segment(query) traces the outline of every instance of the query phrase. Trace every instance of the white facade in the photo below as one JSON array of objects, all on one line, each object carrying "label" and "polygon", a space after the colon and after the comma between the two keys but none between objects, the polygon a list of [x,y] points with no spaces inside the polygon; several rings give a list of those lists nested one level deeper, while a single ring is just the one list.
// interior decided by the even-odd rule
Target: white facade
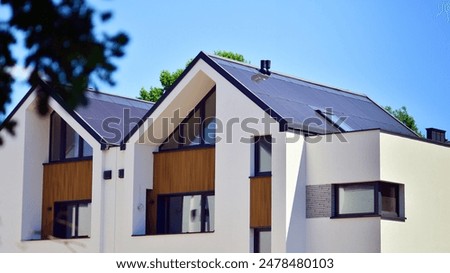
[{"label": "white facade", "polygon": [[[49,117],[40,118],[34,110],[35,96],[33,92],[12,116],[18,123],[14,138],[4,134],[5,144],[0,147],[0,170],[1,176],[0,207],[0,252],[247,252],[252,251],[254,234],[250,228],[250,177],[254,175],[254,147],[250,140],[256,135],[272,135],[271,252],[450,252],[450,217],[446,213],[450,208],[450,169],[446,166],[450,160],[450,148],[418,140],[406,138],[375,130],[306,137],[299,133],[280,130],[280,125],[247,96],[204,61],[200,59],[159,105],[127,143],[125,150],[115,147],[103,150],[96,139],[52,98],[49,104],[93,149],[91,238],[41,240],[39,235],[42,215],[42,164],[49,162]],[[206,233],[158,235],[146,235],[146,189],[153,189],[153,173],[154,153],[176,126],[171,123],[166,131],[163,123],[177,111],[183,119],[215,85],[216,91],[216,117],[222,124],[215,134],[219,140],[215,145],[215,171],[214,232]],[[306,218],[306,186],[367,182],[386,181],[403,184],[405,191],[405,221],[384,220],[379,217],[364,217],[336,219],[328,217]],[[112,178],[105,180],[102,173],[106,170],[112,171]],[[117,176],[118,170],[125,170],[124,179]]]}]

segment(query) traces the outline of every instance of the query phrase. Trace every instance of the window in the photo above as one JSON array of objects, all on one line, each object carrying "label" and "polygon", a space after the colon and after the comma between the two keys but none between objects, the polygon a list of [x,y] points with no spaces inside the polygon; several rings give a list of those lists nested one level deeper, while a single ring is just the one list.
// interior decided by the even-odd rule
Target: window
[{"label": "window", "polygon": [[206,232],[210,232],[214,231],[214,213],[215,209],[214,204],[214,193],[209,192],[207,193],[191,193],[176,195],[162,195],[158,196],[157,234],[176,234],[183,233]]},{"label": "window", "polygon": [[268,228],[255,228],[254,231],[254,253],[270,253],[271,251],[271,229],[270,227]]},{"label": "window", "polygon": [[267,135],[268,136],[258,136],[254,138],[255,147],[254,152],[254,164],[255,168],[254,173],[255,176],[270,175],[271,173],[271,136]]},{"label": "window", "polygon": [[50,145],[50,162],[69,160],[73,159],[88,158],[92,156],[93,151],[91,146],[80,136],[54,111],[51,115]]},{"label": "window", "polygon": [[81,201],[73,201],[55,202],[54,209],[53,236],[60,238],[85,238],[90,237],[91,215],[91,200],[83,200]]},{"label": "window", "polygon": [[205,97],[193,110],[164,142],[159,149],[161,151],[201,145],[214,145],[215,143],[216,122],[215,89],[212,89]]},{"label": "window", "polygon": [[385,182],[367,182],[369,183],[339,184],[334,184],[334,217],[355,217],[376,216],[380,216],[384,219],[391,219],[404,220],[404,185]]}]

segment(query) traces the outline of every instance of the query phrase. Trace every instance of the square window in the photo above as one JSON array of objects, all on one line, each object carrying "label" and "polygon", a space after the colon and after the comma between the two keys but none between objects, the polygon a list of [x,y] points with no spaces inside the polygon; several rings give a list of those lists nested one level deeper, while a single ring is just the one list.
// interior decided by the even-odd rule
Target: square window
[{"label": "square window", "polygon": [[84,238],[90,236],[91,222],[91,200],[83,200],[81,201],[69,201],[55,202],[54,205],[53,233],[53,236],[60,238]]},{"label": "square window", "polygon": [[375,185],[371,184],[356,184],[354,185],[338,185],[338,197],[339,195],[338,213],[339,215],[346,214],[358,214],[367,213],[365,214],[375,213]]}]

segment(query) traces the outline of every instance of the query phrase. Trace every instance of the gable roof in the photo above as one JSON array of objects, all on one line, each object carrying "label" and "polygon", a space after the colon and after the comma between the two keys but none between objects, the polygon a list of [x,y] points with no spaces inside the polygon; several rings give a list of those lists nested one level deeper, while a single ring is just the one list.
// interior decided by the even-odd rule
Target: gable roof
[{"label": "gable roof", "polygon": [[[19,103],[4,121],[10,120],[15,113],[30,95],[30,94],[36,90],[38,86],[42,88],[54,99],[87,131],[102,145],[108,145],[117,146],[123,143],[124,137],[135,127],[140,123],[145,115],[153,107],[154,103],[146,101],[109,94],[94,91],[89,89],[84,92],[88,102],[87,106],[80,106],[73,110],[69,108],[62,98],[50,85],[43,81],[37,86],[33,86]],[[3,126],[4,122],[0,127],[0,130]]]},{"label": "gable roof", "polygon": [[199,60],[203,60],[279,123],[281,130],[294,129],[316,134],[324,134],[340,132],[342,131],[317,111],[331,109],[334,115],[345,122],[345,127],[351,129],[345,131],[356,131],[378,129],[388,132],[414,138],[419,138],[419,136],[377,104],[365,95],[355,93],[311,82],[290,76],[272,72],[265,80],[255,81],[254,76],[259,74],[259,68],[243,63],[220,57],[200,52],[193,60],[173,84],[144,116],[138,124],[122,139],[125,144],[144,122],[159,106]]},{"label": "gable roof", "polygon": [[324,111],[330,108],[337,119],[345,122],[346,131],[355,131],[375,129],[380,129],[385,131],[412,137],[418,137],[415,133],[366,96],[311,82],[274,72],[263,80],[254,80],[259,73],[259,68],[219,57],[202,54],[202,57],[220,73],[228,79],[240,90],[248,96],[264,110],[281,123],[291,129],[297,129],[311,133],[323,134],[341,131],[321,114],[318,110]]},{"label": "gable roof", "polygon": [[[323,134],[340,132],[342,130],[318,112],[331,109],[336,118],[344,120],[346,131],[355,131],[377,129],[414,138],[419,138],[416,134],[365,95],[358,94],[274,72],[263,80],[254,81],[255,75],[260,75],[259,68],[246,64],[200,52],[175,82],[155,104],[150,102],[87,90],[85,94],[89,101],[89,105],[70,110],[59,95],[46,83],[42,81],[41,86],[50,93],[53,98],[98,141],[102,144],[111,145],[120,145],[127,142],[131,137],[185,76],[199,60],[203,60],[279,123],[282,130],[294,129],[317,134]],[[5,120],[9,120],[23,102],[36,87],[33,87]]]},{"label": "gable roof", "polygon": [[129,133],[132,128],[136,126],[146,113],[150,110],[154,103],[136,99],[128,98],[110,94],[103,93],[96,91],[86,90],[85,95],[89,102],[87,106],[81,106],[73,111],[80,116],[106,143],[104,144],[114,145],[118,145],[123,142],[123,138]]}]

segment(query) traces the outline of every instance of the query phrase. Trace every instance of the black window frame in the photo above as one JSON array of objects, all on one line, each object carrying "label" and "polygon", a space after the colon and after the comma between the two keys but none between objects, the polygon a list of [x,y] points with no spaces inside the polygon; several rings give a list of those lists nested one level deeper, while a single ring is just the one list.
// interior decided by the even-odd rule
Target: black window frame
[{"label": "black window frame", "polygon": [[[405,221],[406,219],[405,215],[404,192],[404,185],[402,184],[382,181],[376,181],[374,182],[346,183],[332,184],[333,188],[332,205],[332,218],[347,218],[370,217],[380,217],[385,220]],[[374,212],[354,213],[339,213],[339,188],[347,186],[358,186],[356,185],[365,186],[372,186],[374,189]],[[387,186],[394,187],[395,191],[396,207],[396,212],[397,216],[388,215],[382,212],[382,199],[380,190],[382,186]]]},{"label": "black window frame", "polygon": [[[65,120],[54,111],[50,115],[50,123],[49,146],[49,163],[62,162],[66,162],[84,160],[92,159],[93,155],[84,156],[84,142],[86,142]],[[76,134],[78,138],[78,156],[74,157],[66,158],[67,138],[67,127],[70,127]],[[59,135],[60,139],[59,148],[58,146],[59,152],[59,158],[54,160],[53,155],[53,150],[54,146],[52,145],[53,137],[53,119],[54,115],[58,115],[61,121]],[[93,147],[91,147],[92,151],[93,153]],[[90,146],[88,142],[87,145]]]},{"label": "black window frame", "polygon": [[261,154],[260,156],[261,149],[260,147],[261,143],[261,139],[265,139],[268,144],[269,142],[270,146],[270,156],[272,160],[272,139],[271,135],[263,135],[259,136],[254,136],[253,140],[254,144],[254,175],[255,177],[262,176],[271,176],[272,172],[272,161],[270,171],[261,171],[260,160]]},{"label": "black window frame", "polygon": [[[159,194],[157,198],[157,216],[156,233],[157,235],[178,234],[185,234],[208,233],[213,233],[214,230],[210,231],[206,231],[206,202],[208,196],[215,196],[215,191],[201,191],[199,192],[190,192],[167,194]],[[172,197],[194,196],[195,195],[201,195],[201,226],[200,231],[190,232],[168,233],[170,224],[168,214],[169,209],[168,206],[168,199]],[[215,217],[215,210],[214,215]]]},{"label": "black window frame", "polygon": [[[216,87],[214,86],[207,94],[189,113],[183,120],[163,142],[159,147],[158,151],[168,151],[181,149],[185,149],[197,147],[214,147],[216,143],[206,143],[204,133],[207,120],[212,117],[206,117],[206,101],[214,94],[215,96]],[[185,143],[185,137],[184,132],[189,120],[199,110],[200,127],[199,131],[200,137],[200,143],[198,144],[190,145]],[[177,138],[178,145],[174,148],[165,148],[164,146],[169,143],[174,137]],[[216,108],[216,98],[214,104],[215,110]],[[214,118],[216,118],[216,110],[215,111]]]},{"label": "black window frame", "polygon": [[[82,205],[88,204],[92,204],[92,200],[90,199],[84,199],[82,200],[58,201],[55,201],[53,207],[54,212],[53,215],[53,228],[52,235],[57,238],[66,239],[68,239],[91,238],[88,236],[84,236],[86,235],[79,236],[78,234],[79,210],[79,206]],[[57,231],[60,224],[57,221],[58,215],[60,212],[58,208],[63,206],[66,207],[71,205],[76,205],[76,212],[74,221],[75,226],[75,236],[69,236],[71,237],[63,236],[59,236],[58,232]],[[90,220],[92,221],[92,214]],[[60,225],[63,226],[65,225]]]}]

